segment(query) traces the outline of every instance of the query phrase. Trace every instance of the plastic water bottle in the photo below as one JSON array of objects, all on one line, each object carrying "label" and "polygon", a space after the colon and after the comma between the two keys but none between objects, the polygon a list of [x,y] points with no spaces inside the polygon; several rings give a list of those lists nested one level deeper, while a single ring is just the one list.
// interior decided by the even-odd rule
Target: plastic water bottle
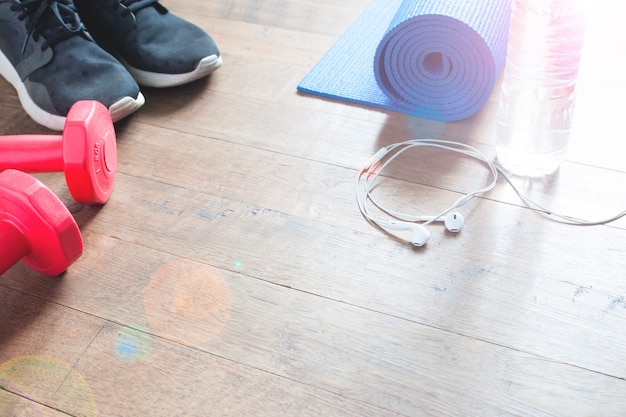
[{"label": "plastic water bottle", "polygon": [[513,174],[527,176],[542,176],[555,172],[559,167],[567,147],[574,114],[575,100],[575,88],[584,37],[583,0],[512,0],[512,10],[506,62],[500,96],[496,135],[497,157],[501,166]]}]

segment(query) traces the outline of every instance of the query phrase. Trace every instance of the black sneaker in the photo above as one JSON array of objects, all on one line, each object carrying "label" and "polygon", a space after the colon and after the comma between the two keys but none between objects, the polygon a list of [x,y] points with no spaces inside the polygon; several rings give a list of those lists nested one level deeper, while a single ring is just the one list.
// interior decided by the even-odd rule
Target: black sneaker
[{"label": "black sneaker", "polygon": [[62,130],[67,113],[73,104],[80,100],[96,100],[107,106],[113,119],[118,120],[135,111],[144,104],[144,99],[135,80],[117,60],[95,43],[84,27],[71,0],[0,0],[0,73],[17,91],[21,103],[27,114],[38,123],[54,130]]},{"label": "black sneaker", "polygon": [[156,0],[74,0],[79,13],[87,28],[98,44],[118,58],[141,85],[152,87],[169,87],[188,83],[208,75],[222,65],[220,53],[213,39],[202,29],[170,12]]}]

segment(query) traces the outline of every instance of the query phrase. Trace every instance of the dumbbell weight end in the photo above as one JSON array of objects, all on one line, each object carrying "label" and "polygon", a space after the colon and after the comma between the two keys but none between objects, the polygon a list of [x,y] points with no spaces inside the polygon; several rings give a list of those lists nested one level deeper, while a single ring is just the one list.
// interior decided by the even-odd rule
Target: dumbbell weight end
[{"label": "dumbbell weight end", "polygon": [[35,178],[20,171],[9,169],[0,173],[0,252],[2,259],[0,263],[0,275],[20,259],[33,269],[45,275],[54,276],[61,274],[76,260],[83,254],[83,243],[79,228],[71,214],[58,197]]},{"label": "dumbbell weight end", "polygon": [[2,248],[2,254],[0,257],[0,275],[2,275],[22,258],[30,251],[30,247],[24,236],[14,224],[5,220],[0,220],[0,248]]},{"label": "dumbbell weight end", "polygon": [[20,135],[0,136],[0,171],[11,168],[30,173],[55,172],[64,172],[69,191],[76,201],[87,204],[104,204],[109,198],[113,190],[116,175],[117,161],[116,138],[114,127],[108,109],[99,102],[86,100],[75,103],[67,115],[63,135]]}]

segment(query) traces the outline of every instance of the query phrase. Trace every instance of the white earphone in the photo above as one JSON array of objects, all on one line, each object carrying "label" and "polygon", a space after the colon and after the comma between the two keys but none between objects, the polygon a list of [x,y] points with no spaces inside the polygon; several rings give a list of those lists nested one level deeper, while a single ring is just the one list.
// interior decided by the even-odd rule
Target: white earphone
[{"label": "white earphone", "polygon": [[449,212],[443,219],[432,216],[418,216],[416,220],[421,221],[426,221],[439,222],[443,221],[445,226],[447,230],[451,232],[456,233],[460,231],[464,224],[464,219],[463,215],[459,212]]},{"label": "white earphone", "polygon": [[[422,246],[427,243],[431,236],[431,234],[424,224],[416,223],[405,221],[396,222],[394,221],[390,221],[385,223],[378,223],[380,226],[389,230],[402,231],[410,231],[411,233],[410,243],[415,246]],[[433,222],[439,222],[443,221],[447,230],[453,233],[458,233],[464,224],[464,218],[462,214],[458,212],[449,212],[443,219],[433,216],[419,216],[415,218],[416,221]]]},{"label": "white earphone", "polygon": [[430,231],[424,226],[420,224],[407,222],[395,222],[391,221],[393,222],[379,223],[377,224],[385,229],[389,230],[400,231],[410,231],[410,240],[409,240],[412,245],[420,247],[427,243],[431,236]]},{"label": "white earphone", "polygon": [[[490,190],[495,186],[497,179],[497,171],[494,165],[481,153],[477,149],[461,143],[430,139],[408,141],[395,144],[382,148],[371,157],[360,171],[356,184],[357,200],[359,208],[362,214],[368,221],[386,231],[405,231],[410,232],[410,243],[415,246],[424,246],[432,235],[426,226],[434,222],[443,222],[449,232],[458,233],[464,225],[464,216],[455,209],[465,204],[475,196]],[[488,166],[492,180],[487,186],[463,196],[455,201],[453,205],[436,216],[428,215],[421,215],[417,216],[396,212],[385,207],[375,200],[371,192],[376,181],[383,170],[398,156],[407,150],[419,146],[429,146],[464,154],[479,160]],[[390,219],[383,219],[370,214],[369,201],[382,212],[388,215]],[[387,160],[381,164],[382,159]]]},{"label": "white earphone", "polygon": [[[359,209],[363,216],[371,223],[386,231],[410,231],[410,243],[416,246],[424,246],[432,235],[427,227],[430,223],[443,221],[449,232],[458,233],[464,224],[463,215],[455,210],[477,195],[490,191],[496,185],[499,171],[527,207],[537,210],[552,220],[571,225],[588,226],[607,224],[626,216],[626,210],[608,219],[591,221],[557,213],[532,200],[517,189],[508,175],[474,147],[458,142],[430,139],[417,139],[393,144],[380,149],[370,158],[359,172],[356,182],[356,196]],[[464,195],[458,199],[448,208],[435,216],[418,216],[397,212],[386,208],[373,197],[372,192],[374,185],[382,171],[397,157],[408,149],[421,146],[433,147],[459,153],[478,160],[489,168],[492,181],[484,187]],[[369,201],[380,210],[381,214],[385,213],[389,217],[385,219],[370,214]]]}]

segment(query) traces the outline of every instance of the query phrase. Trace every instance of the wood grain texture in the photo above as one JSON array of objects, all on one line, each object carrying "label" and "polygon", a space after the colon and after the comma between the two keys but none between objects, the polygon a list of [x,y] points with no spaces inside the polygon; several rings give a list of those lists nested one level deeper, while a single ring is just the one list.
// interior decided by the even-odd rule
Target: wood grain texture
[{"label": "wood grain texture", "polygon": [[[498,88],[478,115],[456,123],[441,123],[298,94],[295,85],[369,4],[369,0],[331,1],[285,0],[171,0],[164,3],[174,12],[211,32],[223,52],[225,66],[206,79],[173,89],[144,89],[147,103],[140,111],[115,125],[118,137],[118,176],[112,200],[100,208],[73,203],[61,173],[36,175],[64,201],[80,225],[86,253],[60,278],[44,278],[20,263],[0,277],[0,416],[373,416],[549,416],[620,417],[626,414],[626,218],[607,226],[575,227],[556,223],[527,208],[502,179],[491,193],[462,207],[467,225],[455,236],[434,224],[429,245],[419,250],[370,226],[358,212],[353,189],[358,167],[381,146],[421,136],[468,142],[493,157]],[[626,87],[619,77],[625,67],[621,57],[612,68],[609,54],[590,53],[582,69],[576,123],[566,161],[557,175],[541,181],[516,180],[524,192],[565,213],[592,219],[606,217],[626,208],[626,172],[620,95]],[[378,196],[390,205],[417,214],[437,213],[463,194],[489,181],[488,171],[476,161],[424,148],[402,157],[386,173]],[[13,89],[0,79],[0,127],[4,134],[47,132],[24,115]],[[624,39],[596,24],[591,27],[587,49],[620,47]]]}]

